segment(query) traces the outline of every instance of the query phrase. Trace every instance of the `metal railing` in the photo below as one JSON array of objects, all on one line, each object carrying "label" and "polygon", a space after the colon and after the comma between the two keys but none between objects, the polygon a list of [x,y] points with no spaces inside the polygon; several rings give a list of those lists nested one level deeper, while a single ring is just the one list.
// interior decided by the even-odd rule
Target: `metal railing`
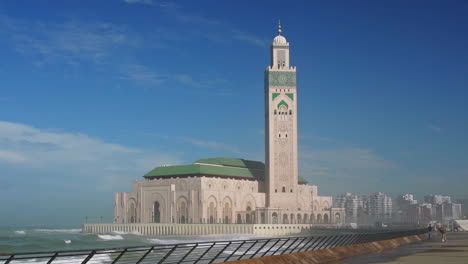
[{"label": "metal railing", "polygon": [[273,238],[250,240],[241,240],[176,244],[166,245],[156,245],[145,247],[135,247],[80,250],[20,253],[10,254],[0,254],[0,264],[73,264],[131,264],[150,263],[154,264],[187,263],[201,264],[216,263],[269,256],[331,248],[366,243],[426,233],[426,229],[400,231],[373,233],[363,233],[320,236],[293,237]]}]

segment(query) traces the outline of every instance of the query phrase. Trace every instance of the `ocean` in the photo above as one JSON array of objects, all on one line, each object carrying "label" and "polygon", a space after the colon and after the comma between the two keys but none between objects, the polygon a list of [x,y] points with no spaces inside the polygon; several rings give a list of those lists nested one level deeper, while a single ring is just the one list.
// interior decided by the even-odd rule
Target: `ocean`
[{"label": "ocean", "polygon": [[135,233],[116,232],[96,234],[81,233],[81,227],[57,228],[49,228],[27,227],[23,228],[13,227],[2,227],[0,230],[0,253],[34,252],[39,251],[73,250],[78,249],[108,248],[132,246],[145,246],[163,244],[167,244],[186,243],[202,241],[213,241],[240,240],[261,238],[266,236],[261,236],[242,234],[218,235],[177,236],[145,236]]}]

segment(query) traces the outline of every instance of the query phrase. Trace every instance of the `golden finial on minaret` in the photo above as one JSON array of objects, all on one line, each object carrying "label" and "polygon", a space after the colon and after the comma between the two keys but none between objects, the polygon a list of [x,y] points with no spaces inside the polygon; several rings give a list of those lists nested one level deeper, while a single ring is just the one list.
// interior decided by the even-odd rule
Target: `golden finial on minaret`
[{"label": "golden finial on minaret", "polygon": [[278,26],[278,34],[281,35],[282,31],[281,25],[281,21],[279,19]]}]

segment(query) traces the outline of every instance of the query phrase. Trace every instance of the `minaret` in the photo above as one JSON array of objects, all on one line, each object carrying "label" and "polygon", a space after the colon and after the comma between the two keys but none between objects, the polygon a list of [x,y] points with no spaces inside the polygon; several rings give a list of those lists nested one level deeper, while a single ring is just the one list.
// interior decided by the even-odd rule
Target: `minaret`
[{"label": "minaret", "polygon": [[278,28],[278,35],[274,39],[271,48],[271,64],[265,71],[265,155],[267,195],[267,207],[273,208],[296,209],[296,203],[298,179],[297,121],[296,67],[290,66],[289,51],[290,46],[283,34],[280,22]]}]

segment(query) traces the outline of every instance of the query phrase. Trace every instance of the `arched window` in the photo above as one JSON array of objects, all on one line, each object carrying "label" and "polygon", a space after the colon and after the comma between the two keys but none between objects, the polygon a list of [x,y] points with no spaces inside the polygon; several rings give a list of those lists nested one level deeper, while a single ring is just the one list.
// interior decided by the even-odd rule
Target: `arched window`
[{"label": "arched window", "polygon": [[277,114],[277,110],[275,108],[274,113],[275,116]]},{"label": "arched window", "polygon": [[242,221],[241,214],[237,214],[237,222],[238,224],[242,224]]},{"label": "arched window", "polygon": [[157,200],[154,204],[153,213],[153,222],[156,223],[160,223],[161,221],[160,204]]},{"label": "arched window", "polygon": [[289,110],[289,115],[292,115],[292,110]]},{"label": "arched window", "polygon": [[283,224],[288,224],[289,223],[288,219],[288,215],[287,214],[283,214]]},{"label": "arched window", "polygon": [[286,190],[284,186],[283,185],[282,190],[283,193],[287,191]]},{"label": "arched window", "polygon": [[278,224],[278,216],[276,212],[272,214],[272,223],[274,224]]}]

